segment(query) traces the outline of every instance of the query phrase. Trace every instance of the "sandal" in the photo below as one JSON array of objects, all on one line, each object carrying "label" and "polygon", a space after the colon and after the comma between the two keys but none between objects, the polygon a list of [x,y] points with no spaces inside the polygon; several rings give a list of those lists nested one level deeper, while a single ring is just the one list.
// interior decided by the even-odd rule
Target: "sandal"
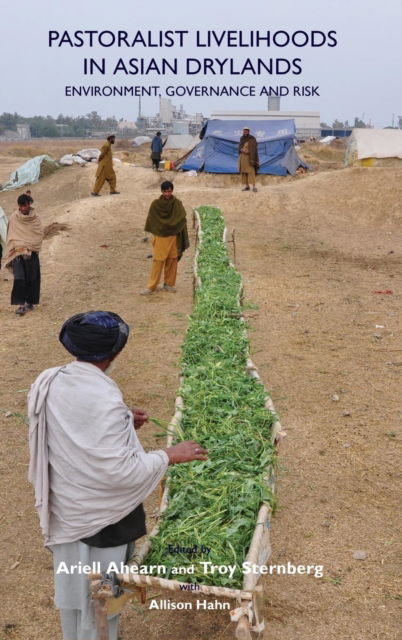
[{"label": "sandal", "polygon": [[22,305],[18,307],[15,312],[16,314],[21,316],[25,314],[26,312],[25,306]]}]

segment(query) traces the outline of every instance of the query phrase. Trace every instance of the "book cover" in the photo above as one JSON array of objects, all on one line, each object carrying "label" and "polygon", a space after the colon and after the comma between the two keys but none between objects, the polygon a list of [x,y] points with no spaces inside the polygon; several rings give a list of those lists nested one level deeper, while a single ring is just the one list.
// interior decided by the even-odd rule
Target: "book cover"
[{"label": "book cover", "polygon": [[[91,148],[102,146],[104,134],[139,128],[152,137],[163,122],[176,123],[171,134],[197,136],[208,119],[241,122],[229,142],[239,138],[246,123],[257,136],[259,120],[296,121],[296,137],[301,145],[302,172],[258,173],[256,193],[241,194],[240,177],[225,168],[201,175],[201,166],[179,174],[166,173],[189,212],[194,206],[217,204],[229,222],[238,270],[246,286],[246,316],[259,373],[269,389],[272,375],[276,407],[293,443],[285,446],[278,473],[279,509],[270,533],[273,556],[262,563],[264,629],[251,612],[249,629],[273,640],[352,638],[394,638],[398,595],[395,583],[395,496],[388,498],[389,478],[376,465],[375,448],[366,451],[365,428],[381,420],[358,385],[367,373],[367,343],[360,344],[361,325],[377,347],[398,334],[399,302],[393,294],[400,282],[398,249],[400,168],[370,165],[342,169],[345,140],[353,130],[402,130],[401,37],[402,8],[398,0],[340,2],[256,0],[252,3],[163,1],[67,2],[17,0],[4,6],[1,17],[0,184],[31,155],[64,152],[75,136]],[[160,180],[147,153],[134,161],[122,146],[116,203],[90,197],[96,166],[88,165],[69,182],[65,177],[31,187],[48,223],[65,225],[52,245],[44,246],[44,303],[30,326],[17,325],[9,310],[9,288],[1,281],[2,350],[6,356],[5,400],[0,409],[9,493],[3,492],[5,590],[0,639],[63,638],[54,604],[51,556],[44,550],[30,490],[26,482],[27,463],[24,394],[42,369],[64,363],[65,354],[54,351],[59,326],[68,316],[92,305],[122,309],[135,329],[135,345],[116,380],[126,397],[138,398],[166,421],[173,412],[179,355],[192,305],[192,265],[188,254],[178,268],[184,287],[168,300],[134,298],[146,282],[151,255],[142,227],[151,200],[159,195]],[[153,587],[142,604],[136,601],[124,606],[120,638],[232,638],[240,618],[248,618],[247,604],[187,593],[173,594]],[[167,552],[201,560],[210,584],[212,572],[225,576],[227,588],[239,564],[226,562],[210,566],[211,545],[182,539],[169,541]],[[387,353],[371,367],[395,424],[399,410],[396,399],[398,360]],[[400,427],[393,425],[369,432],[387,461]],[[9,217],[22,190],[0,192],[0,205]],[[372,508],[378,490],[386,506],[386,524]],[[327,150],[318,147],[322,131],[336,143]],[[145,435],[146,449],[159,448],[161,441]],[[334,363],[348,340],[348,358]],[[392,380],[382,379],[384,367],[396,373]],[[372,539],[365,509],[377,529]],[[82,116],[86,116],[75,135],[71,126]],[[163,154],[171,165],[182,154]],[[339,287],[331,300],[331,277]],[[138,352],[142,359],[145,375],[138,371]],[[154,516],[156,498],[146,509]],[[189,580],[188,593],[198,588]],[[374,482],[370,469],[381,475]]]}]

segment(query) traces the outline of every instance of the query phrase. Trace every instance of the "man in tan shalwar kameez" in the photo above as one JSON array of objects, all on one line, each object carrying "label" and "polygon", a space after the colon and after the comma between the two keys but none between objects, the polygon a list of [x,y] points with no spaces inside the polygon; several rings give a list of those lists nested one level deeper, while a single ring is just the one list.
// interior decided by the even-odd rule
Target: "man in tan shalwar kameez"
[{"label": "man in tan shalwar kameez", "polygon": [[256,172],[259,166],[259,162],[257,144],[256,138],[250,134],[250,129],[247,127],[243,127],[243,134],[240,140],[239,147],[239,161],[238,166],[241,177],[242,184],[244,185],[242,191],[250,191],[250,184],[254,192],[258,191],[255,185],[256,177]]},{"label": "man in tan shalwar kameez", "polygon": [[175,286],[178,262],[189,243],[186,219],[186,212],[183,205],[179,199],[173,196],[173,182],[166,181],[161,184],[161,196],[152,202],[148,214],[145,226],[145,230],[152,233],[153,261],[147,287],[140,295],[151,295],[156,289],[164,271],[164,291],[176,292]]},{"label": "man in tan shalwar kameez", "polygon": [[110,192],[111,195],[120,193],[116,189],[116,175],[113,166],[113,159],[111,146],[115,141],[115,135],[111,135],[107,137],[107,141],[102,145],[100,154],[98,160],[98,165],[95,184],[91,193],[92,196],[99,196],[105,181],[109,182]]}]

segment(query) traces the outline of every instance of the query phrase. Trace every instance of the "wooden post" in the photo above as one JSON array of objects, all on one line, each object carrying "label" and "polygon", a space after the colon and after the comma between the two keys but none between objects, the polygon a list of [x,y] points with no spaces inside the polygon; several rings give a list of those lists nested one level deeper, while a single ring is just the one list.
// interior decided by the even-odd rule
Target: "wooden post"
[{"label": "wooden post", "polygon": [[255,589],[253,593],[253,619],[252,623],[253,627],[253,630],[259,633],[263,631],[264,627],[263,604],[263,588],[260,584]]},{"label": "wooden post", "polygon": [[97,632],[97,640],[109,640],[109,630],[107,616],[107,598],[97,598],[94,600],[95,616]]},{"label": "wooden post", "polygon": [[[235,632],[235,636],[237,640],[252,640],[250,625],[249,621],[248,616],[242,616],[238,622],[236,628]],[[242,601],[241,605],[245,604]]]},{"label": "wooden post", "polygon": [[233,251],[233,262],[235,266],[236,264],[236,251],[235,234],[235,229],[233,229],[232,233]]}]

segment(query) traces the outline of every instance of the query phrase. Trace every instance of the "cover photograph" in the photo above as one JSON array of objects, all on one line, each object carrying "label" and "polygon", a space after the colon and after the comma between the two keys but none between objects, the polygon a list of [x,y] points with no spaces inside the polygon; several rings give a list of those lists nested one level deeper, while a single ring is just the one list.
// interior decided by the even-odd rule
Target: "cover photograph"
[{"label": "cover photograph", "polygon": [[0,410],[2,491],[0,503],[2,575],[0,640],[230,640],[311,640],[395,640],[400,630],[400,506],[402,254],[398,240],[402,222],[402,160],[401,5],[398,1],[304,2],[257,0],[253,4],[170,2],[68,2],[16,0],[4,5],[0,25],[1,68],[0,133],[0,355],[2,375]]}]

